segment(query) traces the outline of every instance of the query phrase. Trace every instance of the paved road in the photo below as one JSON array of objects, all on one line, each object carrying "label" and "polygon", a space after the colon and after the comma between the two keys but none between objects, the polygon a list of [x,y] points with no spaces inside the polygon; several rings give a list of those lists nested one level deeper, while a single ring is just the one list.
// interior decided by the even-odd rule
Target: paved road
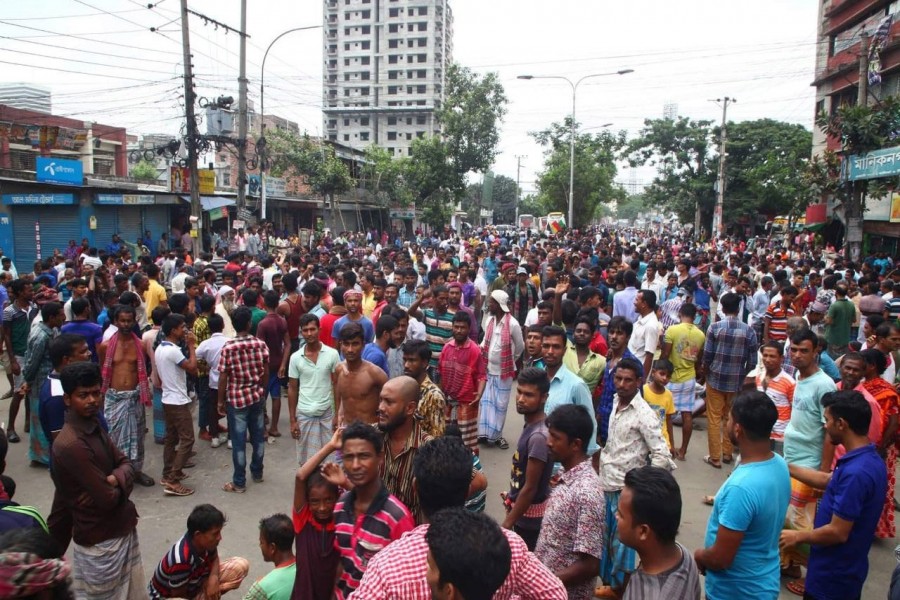
[{"label": "paved road", "polygon": [[[222,556],[242,555],[251,561],[251,573],[239,592],[245,592],[252,581],[268,572],[271,566],[263,563],[258,547],[258,523],[260,519],[277,512],[289,512],[296,466],[293,440],[283,437],[266,446],[265,483],[255,484],[248,480],[248,490],[244,495],[221,492],[221,486],[231,478],[231,454],[225,445],[213,450],[207,442],[197,442],[197,467],[191,470],[191,476],[185,483],[196,490],[194,495],[184,498],[164,496],[159,486],[148,488],[137,487],[132,497],[137,506],[141,519],[138,527],[145,573],[149,577],[164,552],[182,535],[187,516],[194,505],[210,502],[224,511],[228,519],[220,549]],[[690,549],[701,548],[710,509],[699,501],[704,494],[714,493],[725,479],[727,471],[714,470],[700,462],[706,447],[706,431],[694,431],[687,462],[680,463],[676,475],[682,490],[684,506],[679,540]],[[49,512],[54,487],[46,471],[28,466],[26,437],[21,444],[11,445],[6,472],[19,484],[15,500],[38,507],[46,516]],[[507,487],[513,450],[482,449],[481,458],[489,479],[488,514],[499,519],[502,514],[498,493]],[[892,570],[896,564],[893,553],[894,542],[878,540],[870,553],[870,571],[863,595],[866,599],[882,599],[886,596]],[[160,476],[162,463],[162,447],[154,444],[148,434],[148,449],[145,471],[156,479]],[[506,437],[514,448],[523,421],[511,404],[505,430]],[[0,422],[8,418],[8,399],[0,402]],[[282,414],[280,431],[288,431],[286,415]],[[0,383],[0,396],[9,388],[3,377]],[[780,599],[798,598],[783,589]],[[680,441],[681,431],[676,427],[675,438]],[[23,414],[17,427],[21,435]]]}]

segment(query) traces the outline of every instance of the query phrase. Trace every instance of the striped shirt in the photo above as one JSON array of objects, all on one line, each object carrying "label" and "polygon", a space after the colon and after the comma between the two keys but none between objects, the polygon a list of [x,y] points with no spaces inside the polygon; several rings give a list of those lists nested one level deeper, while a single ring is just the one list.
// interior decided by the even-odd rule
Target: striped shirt
[{"label": "striped shirt", "polygon": [[778,417],[771,431],[770,439],[776,441],[783,441],[784,431],[790,419],[794,392],[796,385],[795,380],[783,370],[773,378],[766,378],[764,370],[756,376],[756,389],[765,393],[774,403],[778,413]]},{"label": "striped shirt", "polygon": [[717,390],[724,392],[736,392],[741,389],[745,375],[756,367],[758,346],[756,333],[747,325],[732,315],[714,323],[708,329],[702,360],[708,385]]},{"label": "striped shirt", "polygon": [[452,339],[452,321],[453,315],[449,312],[445,312],[439,316],[433,309],[428,309],[424,311],[424,322],[426,329],[426,339],[432,352],[430,361],[430,365],[433,369],[437,367],[440,354],[445,345]]},{"label": "striped shirt", "polygon": [[178,596],[192,598],[202,591],[205,580],[209,577],[212,565],[218,554],[214,551],[201,555],[191,544],[186,533],[163,557],[156,569],[147,587],[149,596],[151,600],[176,597],[175,590],[179,590]]},{"label": "striped shirt", "polygon": [[384,434],[384,459],[380,471],[380,475],[388,491],[399,499],[411,512],[417,523],[421,524],[424,520],[419,503],[418,495],[413,485],[413,477],[412,472],[413,462],[419,448],[433,438],[424,431],[417,418],[413,420],[413,426],[401,452],[394,456],[391,449],[389,434]]},{"label": "striped shirt", "polygon": [[787,319],[795,315],[795,310],[791,307],[785,308],[781,301],[770,304],[765,313],[765,318],[769,319],[769,339],[776,341],[783,341],[787,339]]},{"label": "striped shirt", "polygon": [[447,397],[456,402],[467,404],[472,403],[480,381],[486,381],[485,363],[480,347],[469,338],[462,346],[458,345],[455,340],[445,345],[440,353],[438,370],[440,374],[441,386]]},{"label": "striped shirt", "polygon": [[335,540],[341,559],[342,573],[335,589],[335,595],[338,600],[345,600],[358,586],[369,561],[381,550],[415,526],[412,516],[406,507],[395,497],[389,493],[386,487],[382,487],[370,505],[366,514],[356,515],[354,509],[357,494],[352,490],[344,494],[335,506]]}]

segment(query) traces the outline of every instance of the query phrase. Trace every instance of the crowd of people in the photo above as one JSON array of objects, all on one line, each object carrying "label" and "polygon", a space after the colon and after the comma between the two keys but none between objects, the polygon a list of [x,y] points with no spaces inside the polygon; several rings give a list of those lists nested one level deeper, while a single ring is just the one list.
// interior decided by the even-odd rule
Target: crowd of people
[{"label": "crowd of people", "polygon": [[[778,598],[783,577],[790,592],[812,600],[861,598],[873,538],[895,538],[894,493],[900,386],[900,271],[883,252],[856,263],[807,239],[748,246],[734,238],[698,242],[682,231],[638,231],[601,228],[542,237],[513,229],[505,238],[489,227],[462,236],[450,231],[408,241],[384,231],[322,236],[284,249],[266,226],[214,237],[211,252],[202,252],[189,231],[130,246],[115,237],[104,250],[75,242],[21,274],[6,257],[0,263],[1,361],[10,382],[8,428],[0,433],[0,476],[10,446],[27,440],[31,466],[46,467],[56,492],[46,519],[7,475],[0,478],[0,598],[215,598],[241,586],[249,571],[248,559],[217,554],[227,516],[211,503],[193,507],[183,534],[145,579],[137,530],[138,508],[130,498],[135,484],[178,498],[194,494],[189,479],[199,445],[230,448],[233,469],[220,488],[230,494],[263,493],[266,445],[288,433],[296,446],[297,468],[291,510],[259,520],[259,552],[275,567],[246,591],[248,600],[564,598],[695,599],[708,599]],[[703,500],[712,506],[703,547],[690,550],[677,540],[683,508],[676,467],[688,459],[695,418],[706,414],[709,446],[691,459],[731,473],[717,492]],[[488,481],[478,455],[486,447],[510,449],[504,433],[510,402],[524,424],[510,456],[510,481],[499,484],[505,516],[499,524],[485,515]],[[161,473],[145,472],[150,437],[163,448]],[[278,429],[285,407],[288,431]]]}]

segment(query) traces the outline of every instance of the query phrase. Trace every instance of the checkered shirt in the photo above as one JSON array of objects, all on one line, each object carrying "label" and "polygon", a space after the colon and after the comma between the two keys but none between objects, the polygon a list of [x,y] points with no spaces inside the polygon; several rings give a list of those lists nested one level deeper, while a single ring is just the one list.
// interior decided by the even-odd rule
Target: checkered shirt
[{"label": "checkered shirt", "polygon": [[726,318],[711,325],[708,330],[703,355],[703,364],[707,377],[707,382],[712,388],[724,392],[736,392],[740,390],[745,376],[757,366],[758,339],[753,329],[733,316],[726,316]]},{"label": "checkered shirt", "polygon": [[268,378],[269,352],[265,342],[253,336],[247,335],[241,335],[226,343],[222,349],[219,365],[219,373],[228,373],[226,396],[227,400],[235,409],[242,409],[262,401],[265,397]]}]

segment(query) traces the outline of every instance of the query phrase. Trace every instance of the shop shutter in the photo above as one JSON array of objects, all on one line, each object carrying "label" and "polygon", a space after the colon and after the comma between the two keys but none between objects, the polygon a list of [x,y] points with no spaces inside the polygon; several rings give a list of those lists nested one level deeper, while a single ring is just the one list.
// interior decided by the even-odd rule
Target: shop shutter
[{"label": "shop shutter", "polygon": [[93,205],[94,212],[97,222],[97,228],[94,232],[94,244],[98,251],[104,251],[107,246],[112,242],[112,235],[118,233],[118,206],[111,206]]},{"label": "shop shutter", "polygon": [[45,259],[53,255],[53,249],[65,250],[70,239],[80,240],[80,224],[77,206],[47,206],[43,207],[27,206],[16,206],[12,212],[14,242],[15,262],[18,272],[25,273],[31,271],[37,256],[34,225],[36,221],[40,222],[41,248],[41,257]]},{"label": "shop shutter", "polygon": [[138,206],[118,206],[117,232],[123,241],[133,244],[141,237],[143,232],[142,225],[142,207]]},{"label": "shop shutter", "polygon": [[158,205],[156,206],[147,206],[143,207],[143,229],[151,232],[154,247],[149,249],[154,256],[157,250],[156,246],[160,239],[162,233],[169,233],[170,229],[169,207],[165,205]]}]

